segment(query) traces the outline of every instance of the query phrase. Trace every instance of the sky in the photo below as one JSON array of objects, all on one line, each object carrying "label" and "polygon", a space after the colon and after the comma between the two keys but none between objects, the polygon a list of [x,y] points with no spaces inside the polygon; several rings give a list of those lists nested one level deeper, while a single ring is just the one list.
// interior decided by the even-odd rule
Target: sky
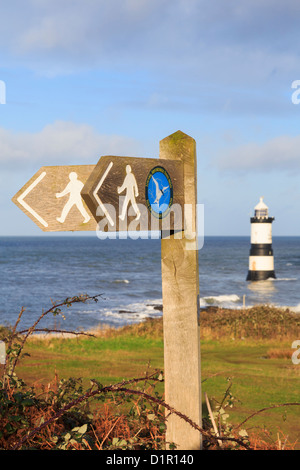
[{"label": "sky", "polygon": [[0,236],[15,235],[45,235],[10,199],[44,165],[96,164],[102,155],[114,155],[159,158],[159,140],[179,130],[194,138],[197,146],[197,169],[198,203],[204,206],[204,235],[250,235],[250,218],[261,195],[269,208],[270,215],[275,217],[273,235],[299,236],[300,229],[300,80],[300,52],[299,29],[300,3],[296,0],[150,0],[11,0],[0,4],[0,103]]}]

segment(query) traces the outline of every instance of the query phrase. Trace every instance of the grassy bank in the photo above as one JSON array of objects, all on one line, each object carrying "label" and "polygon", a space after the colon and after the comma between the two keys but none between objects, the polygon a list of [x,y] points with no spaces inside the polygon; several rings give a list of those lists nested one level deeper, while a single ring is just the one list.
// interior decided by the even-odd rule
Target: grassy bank
[{"label": "grassy bank", "polygon": [[[202,392],[207,394],[213,409],[217,410],[217,404],[225,400],[229,406],[225,409],[228,413],[227,422],[237,426],[255,413],[242,427],[251,435],[261,435],[268,443],[277,446],[279,441],[296,448],[300,448],[296,440],[300,441],[300,406],[292,405],[258,411],[271,406],[299,402],[300,374],[300,365],[293,364],[291,358],[294,351],[292,342],[300,338],[300,317],[288,311],[262,306],[242,311],[235,311],[213,308],[201,311]],[[151,373],[155,370],[163,370],[163,334],[162,319],[152,319],[136,325],[127,326],[119,329],[100,329],[94,332],[94,337],[61,338],[48,335],[39,339],[37,334],[28,341],[23,351],[30,355],[23,358],[16,369],[17,375],[30,385],[36,387],[50,383],[54,377],[60,379],[72,377],[81,377],[86,387],[91,378],[104,385],[113,384]],[[163,382],[158,381],[154,389],[163,398]],[[207,420],[207,408],[203,398],[203,413]]]}]

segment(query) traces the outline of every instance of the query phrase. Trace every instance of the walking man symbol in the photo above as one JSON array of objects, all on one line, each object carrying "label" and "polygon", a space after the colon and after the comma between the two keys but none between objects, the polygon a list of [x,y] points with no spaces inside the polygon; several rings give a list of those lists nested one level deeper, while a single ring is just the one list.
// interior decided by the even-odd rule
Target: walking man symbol
[{"label": "walking man symbol", "polygon": [[56,193],[56,198],[60,198],[66,196],[64,195],[70,194],[69,199],[65,205],[62,211],[61,216],[56,219],[59,223],[64,223],[67,216],[71,208],[76,205],[78,209],[84,218],[83,224],[89,222],[90,217],[83,205],[81,195],[81,191],[84,186],[82,182],[78,180],[78,176],[76,172],[70,172],[69,177],[70,181],[65,188],[61,193]]},{"label": "walking man symbol", "polygon": [[122,186],[117,188],[119,194],[126,190],[126,194],[123,206],[121,215],[119,215],[119,218],[124,221],[127,209],[130,201],[136,214],[136,220],[139,220],[141,214],[136,202],[135,198],[139,196],[137,183],[135,177],[132,172],[130,165],[126,165],[126,176],[122,185]]}]

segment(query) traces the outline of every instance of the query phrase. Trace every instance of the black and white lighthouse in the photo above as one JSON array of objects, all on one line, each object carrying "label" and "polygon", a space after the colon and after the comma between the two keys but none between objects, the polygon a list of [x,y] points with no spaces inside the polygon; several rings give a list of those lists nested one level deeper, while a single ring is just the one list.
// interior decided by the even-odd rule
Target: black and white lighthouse
[{"label": "black and white lighthouse", "polygon": [[263,201],[263,197],[261,197],[259,203],[255,206],[254,213],[254,217],[251,217],[251,244],[249,260],[249,269],[246,281],[256,281],[265,280],[269,278],[276,278],[274,267],[274,259],[272,245],[272,223],[275,217],[269,217],[267,205]]}]

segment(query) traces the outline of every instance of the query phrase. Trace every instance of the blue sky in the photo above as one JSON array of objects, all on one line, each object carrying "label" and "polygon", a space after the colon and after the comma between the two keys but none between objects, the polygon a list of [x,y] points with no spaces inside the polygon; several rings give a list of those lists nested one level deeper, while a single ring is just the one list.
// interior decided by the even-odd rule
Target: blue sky
[{"label": "blue sky", "polygon": [[11,202],[11,198],[42,165],[93,164],[104,154],[144,157],[158,157],[160,140],[179,129],[193,137],[197,144],[198,174],[198,202],[205,205],[205,235],[250,235],[250,215],[262,195],[274,218],[273,235],[300,235],[300,104],[292,103],[292,83],[300,78],[299,3],[294,0],[249,0],[238,2],[234,0],[113,0],[109,2],[100,0],[13,0],[1,3],[0,58],[0,79],[6,83],[6,104],[0,104],[0,235],[43,235],[42,231]]}]

